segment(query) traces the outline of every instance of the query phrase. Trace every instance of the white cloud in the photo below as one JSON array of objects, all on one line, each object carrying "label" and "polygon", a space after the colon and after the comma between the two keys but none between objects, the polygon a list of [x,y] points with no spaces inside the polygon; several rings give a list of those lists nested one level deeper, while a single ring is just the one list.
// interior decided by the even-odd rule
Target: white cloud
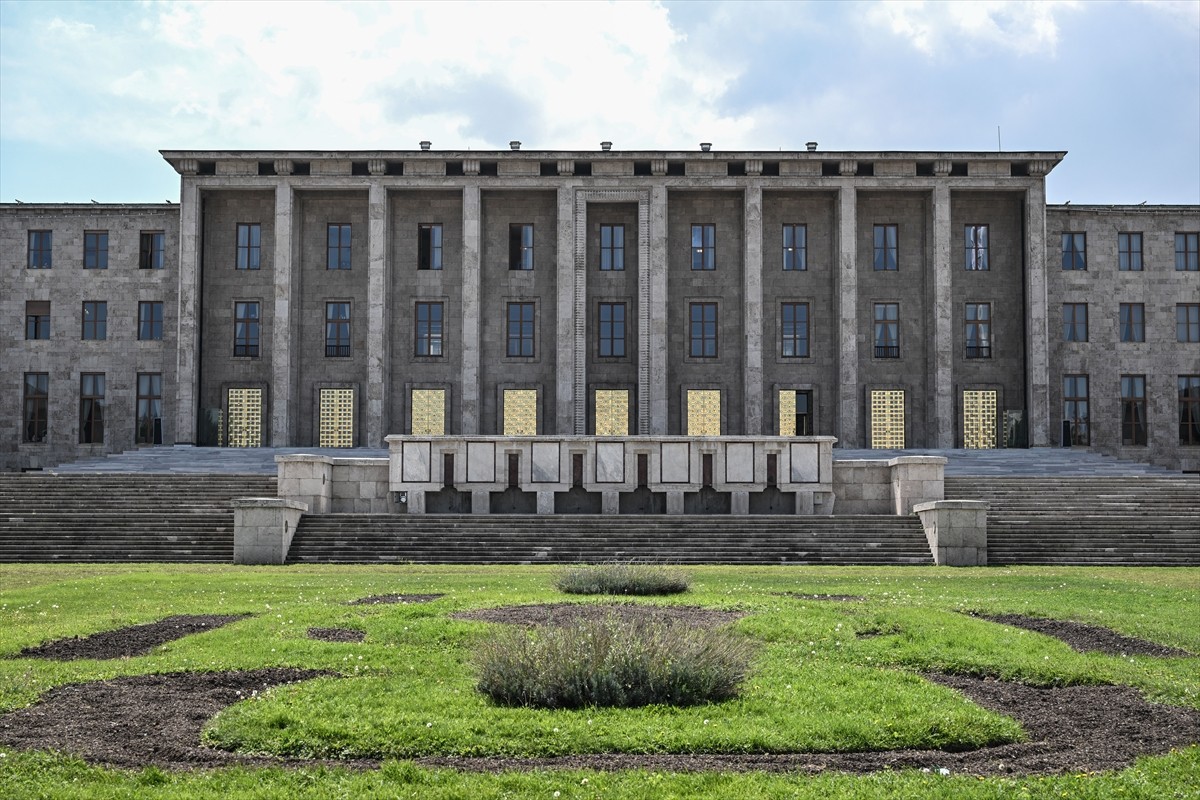
[{"label": "white cloud", "polygon": [[884,0],[875,4],[866,15],[871,23],[907,40],[915,49],[930,56],[938,56],[967,49],[989,47],[1012,51],[1021,55],[1054,55],[1059,39],[1058,15],[1065,11],[1079,9],[1080,3],[1073,0],[975,0],[971,2],[924,2],[920,0]]}]

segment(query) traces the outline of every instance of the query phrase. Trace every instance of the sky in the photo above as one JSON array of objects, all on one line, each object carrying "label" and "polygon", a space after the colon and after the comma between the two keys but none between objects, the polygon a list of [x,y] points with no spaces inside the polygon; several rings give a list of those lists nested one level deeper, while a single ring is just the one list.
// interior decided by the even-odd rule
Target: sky
[{"label": "sky", "polygon": [[1046,181],[1049,203],[1200,204],[1200,0],[975,2],[476,2],[23,2],[0,0],[0,202],[177,202],[180,180],[158,150],[416,149],[425,138],[437,149],[499,150],[520,139],[525,150],[593,150],[608,139],[616,150],[693,150],[703,141],[720,150],[802,150],[812,140],[823,150],[1070,151]]}]

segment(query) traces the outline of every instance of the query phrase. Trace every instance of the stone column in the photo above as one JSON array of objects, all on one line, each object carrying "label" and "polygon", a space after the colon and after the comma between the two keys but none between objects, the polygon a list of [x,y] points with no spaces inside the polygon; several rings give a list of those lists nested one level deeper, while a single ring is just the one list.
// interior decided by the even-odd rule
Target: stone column
[{"label": "stone column", "polygon": [[201,340],[201,321],[198,314],[198,304],[201,292],[200,242],[202,234],[200,210],[200,192],[195,182],[185,177],[181,183],[178,321],[178,336],[177,357],[175,444],[195,444],[197,430],[197,414],[199,399],[198,368]]},{"label": "stone column", "polygon": [[[645,266],[649,277],[648,320],[649,335],[639,335],[640,359],[649,365],[649,429],[638,433],[644,435],[666,435],[668,412],[667,382],[668,366],[667,302],[667,188],[660,185],[650,189],[648,228],[649,259]],[[639,403],[646,401],[639,397]]]},{"label": "stone column", "polygon": [[[462,295],[462,361],[460,385],[461,433],[465,435],[478,435],[481,429],[480,372],[481,256],[481,199],[479,185],[469,185],[463,188]],[[447,425],[447,432],[452,431],[454,427]]]},{"label": "stone column", "polygon": [[585,355],[586,339],[585,279],[586,239],[586,201],[580,197],[577,203],[575,187],[563,186],[557,191],[557,265],[556,284],[557,290],[555,388],[556,395],[554,428],[542,432],[560,435],[583,435],[586,423]]},{"label": "stone column", "polygon": [[362,443],[369,447],[384,447],[384,436],[391,432],[388,417],[390,385],[390,340],[386,323],[390,316],[389,276],[387,259],[389,232],[388,197],[386,188],[374,180],[369,187],[368,239],[367,373],[366,400],[366,440]]},{"label": "stone column", "polygon": [[650,307],[650,285],[649,259],[650,247],[649,220],[649,192],[643,192],[638,200],[638,319],[637,406],[637,422],[636,435],[647,435],[651,429],[650,391],[651,381],[651,367],[649,355],[649,347],[651,326]]},{"label": "stone column", "polygon": [[1026,302],[1025,320],[1026,330],[1026,417],[1029,445],[1033,447],[1049,446],[1050,411],[1049,404],[1049,353],[1047,291],[1046,219],[1044,178],[1039,175],[1026,192],[1025,205],[1025,236]]},{"label": "stone column", "polygon": [[859,433],[858,331],[857,250],[857,201],[855,188],[848,184],[839,187],[836,295],[836,304],[839,317],[839,350],[838,415],[837,436],[840,447],[857,447],[861,445]]},{"label": "stone column", "polygon": [[763,308],[762,187],[754,184],[745,189],[743,234],[745,246],[743,304],[744,343],[743,402],[744,412],[742,433],[747,436],[774,432],[763,430]]},{"label": "stone column", "polygon": [[954,422],[956,411],[952,371],[953,359],[953,307],[951,287],[951,199],[949,187],[945,182],[939,182],[933,189],[933,248],[932,347],[931,362],[933,366],[927,390],[932,401],[927,408],[929,429],[932,433],[932,446],[938,448],[950,448],[954,446]]},{"label": "stone column", "polygon": [[275,232],[273,273],[275,292],[272,326],[272,350],[271,355],[272,389],[270,397],[271,419],[270,445],[278,447],[294,444],[291,411],[296,402],[295,370],[292,355],[292,342],[298,342],[297,321],[292,314],[292,300],[296,291],[296,281],[293,275],[294,256],[298,242],[295,234],[294,189],[289,182],[283,181],[276,187],[274,228]]}]

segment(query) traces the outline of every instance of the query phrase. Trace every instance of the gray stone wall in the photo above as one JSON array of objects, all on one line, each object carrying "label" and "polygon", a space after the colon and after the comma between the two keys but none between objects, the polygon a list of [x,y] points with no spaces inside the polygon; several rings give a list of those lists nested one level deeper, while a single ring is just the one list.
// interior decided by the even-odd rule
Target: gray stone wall
[{"label": "gray stone wall", "polygon": [[[587,210],[586,330],[587,433],[595,431],[595,390],[628,390],[630,409],[629,432],[636,433],[638,358],[639,271],[647,266],[639,264],[638,212],[636,203],[590,203]],[[600,357],[598,307],[601,302],[624,303],[626,307],[625,330],[625,356],[620,358]],[[600,226],[624,225],[624,271],[600,271]]]}]

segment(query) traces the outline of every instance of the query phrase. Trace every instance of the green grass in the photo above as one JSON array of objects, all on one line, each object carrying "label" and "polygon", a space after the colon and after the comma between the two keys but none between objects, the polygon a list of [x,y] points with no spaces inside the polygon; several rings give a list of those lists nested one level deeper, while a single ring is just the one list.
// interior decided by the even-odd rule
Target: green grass
[{"label": "green grass", "polygon": [[[1200,748],[1145,760],[1120,774],[1015,780],[947,777],[910,772],[859,777],[553,772],[470,775],[415,767],[401,759],[438,754],[535,756],[614,751],[642,753],[827,751],[975,745],[1020,740],[1019,726],[919,677],[921,669],[997,675],[1036,684],[1116,683],[1137,686],[1152,700],[1200,708],[1200,668],[1196,659],[1103,656],[1076,653],[1055,639],[966,616],[962,611],[1033,614],[1105,625],[1123,633],[1200,653],[1200,569],[693,568],[688,596],[637,601],[743,610],[734,630],[758,643],[757,656],[738,699],[684,708],[545,710],[501,707],[477,692],[470,654],[497,626],[449,618],[456,610],[559,601],[552,569],[536,567],[268,567],[0,565],[0,711],[21,707],[54,685],[132,674],[286,666],[332,669],[342,675],[282,688],[225,710],[206,730],[206,740],[216,746],[300,756],[388,758],[382,771],[229,769],[195,774],[103,770],[64,756],[0,751],[0,796],[74,796],[313,796],[525,797],[731,797],[1180,797],[1197,796]],[[112,661],[50,662],[12,657],[25,646],[185,613],[248,613],[256,615],[221,629],[164,645],[148,656]],[[446,594],[429,604],[349,607],[348,600],[389,592]],[[309,627],[358,627],[368,634],[362,645],[309,641]],[[807,601],[783,594],[862,594],[863,602]]]}]

